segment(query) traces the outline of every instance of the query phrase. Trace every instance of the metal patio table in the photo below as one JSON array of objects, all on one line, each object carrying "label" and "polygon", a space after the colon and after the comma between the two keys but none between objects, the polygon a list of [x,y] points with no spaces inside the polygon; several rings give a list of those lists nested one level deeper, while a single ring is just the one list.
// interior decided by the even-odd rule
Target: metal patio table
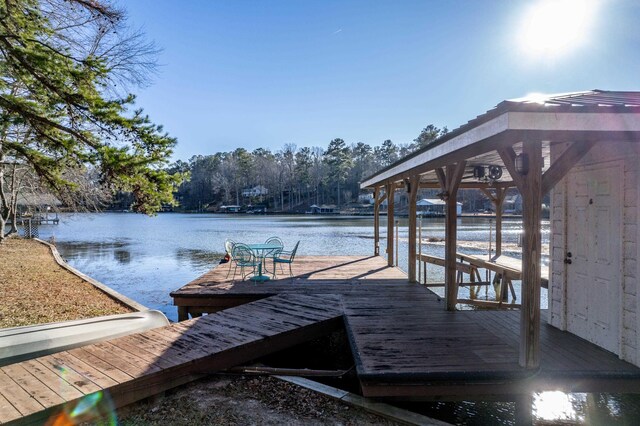
[{"label": "metal patio table", "polygon": [[256,244],[249,244],[247,245],[253,252],[256,257],[259,261],[258,266],[258,274],[250,278],[250,280],[257,281],[266,281],[270,280],[270,277],[262,274],[262,268],[265,257],[272,252],[277,250],[281,250],[282,246],[275,244],[258,243]]}]

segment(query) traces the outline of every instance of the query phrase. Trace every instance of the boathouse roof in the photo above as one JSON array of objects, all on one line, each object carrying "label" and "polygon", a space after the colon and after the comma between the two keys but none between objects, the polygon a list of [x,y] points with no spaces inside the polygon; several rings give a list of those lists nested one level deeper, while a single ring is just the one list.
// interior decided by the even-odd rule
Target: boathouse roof
[{"label": "boathouse roof", "polygon": [[[431,144],[390,165],[367,178],[361,183],[361,188],[369,188],[400,181],[411,175],[419,174],[423,177],[422,181],[438,181],[435,175],[426,173],[438,167],[463,159],[467,160],[467,167],[484,164],[502,164],[500,157],[495,154],[496,147],[513,144],[514,140],[522,140],[533,137],[543,141],[543,155],[548,161],[550,142],[604,139],[637,138],[640,131],[640,92],[628,91],[609,91],[597,90],[557,94],[534,94],[521,98],[502,101],[498,105],[439,138]],[[502,180],[509,179],[507,173]],[[550,162],[544,161],[547,168]]]}]

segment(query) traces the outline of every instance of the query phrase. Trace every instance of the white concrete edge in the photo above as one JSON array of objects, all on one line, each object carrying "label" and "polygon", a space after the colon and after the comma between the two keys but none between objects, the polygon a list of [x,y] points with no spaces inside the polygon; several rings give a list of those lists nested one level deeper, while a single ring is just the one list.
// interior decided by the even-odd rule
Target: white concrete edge
[{"label": "white concrete edge", "polygon": [[317,382],[302,377],[282,376],[273,376],[279,379],[325,395],[353,406],[358,407],[370,412],[392,420],[412,425],[447,426],[451,424],[438,420],[384,403],[377,402],[361,396]]},{"label": "white concrete edge", "polygon": [[48,247],[51,251],[57,264],[78,277],[92,285],[114,299],[128,307],[136,311],[145,311],[150,309],[147,307],[117,292],[109,287],[81,272],[66,263],[57,250],[55,246],[43,240],[34,237],[34,240]]}]

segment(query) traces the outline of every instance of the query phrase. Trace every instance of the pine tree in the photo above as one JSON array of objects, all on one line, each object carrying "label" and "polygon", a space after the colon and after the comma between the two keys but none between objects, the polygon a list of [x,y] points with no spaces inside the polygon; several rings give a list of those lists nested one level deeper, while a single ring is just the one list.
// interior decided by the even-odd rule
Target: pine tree
[{"label": "pine tree", "polygon": [[[122,30],[123,14],[100,0],[88,2],[80,0],[64,1],[14,0],[0,3],[0,158],[9,154],[18,161],[32,168],[40,180],[64,202],[72,204],[78,188],[65,174],[70,170],[95,166],[99,172],[100,181],[110,189],[132,192],[134,199],[133,210],[150,214],[159,210],[163,203],[173,203],[173,191],[184,175],[178,173],[171,176],[163,169],[176,141],[150,120],[141,109],[134,109],[135,97],[131,94],[118,95],[114,87],[117,81],[135,78],[140,71],[133,62],[127,72],[126,60],[112,56],[123,52],[121,43],[135,49],[135,38],[112,39],[106,36]],[[16,129],[26,129],[31,136],[27,141],[9,137]],[[143,55],[148,45],[138,45]]]}]

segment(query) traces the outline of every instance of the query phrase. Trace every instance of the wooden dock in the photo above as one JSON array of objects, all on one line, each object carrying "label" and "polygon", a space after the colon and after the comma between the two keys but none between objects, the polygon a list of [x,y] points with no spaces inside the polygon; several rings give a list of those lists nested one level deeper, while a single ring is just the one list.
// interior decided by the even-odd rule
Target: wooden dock
[{"label": "wooden dock", "polygon": [[37,424],[84,420],[78,413],[92,401],[109,400],[115,408],[126,405],[215,372],[237,366],[343,328],[347,331],[363,396],[390,399],[459,399],[508,398],[542,390],[640,392],[640,369],[584,340],[543,323],[541,329],[541,364],[539,370],[525,369],[518,365],[519,313],[511,311],[445,311],[445,302],[423,285],[409,284],[403,271],[388,267],[381,257],[301,257],[294,266],[295,277],[263,283],[229,281],[225,279],[228,266],[218,267],[171,294],[182,312],[198,316],[205,312],[215,312],[164,327],[6,366],[0,368],[0,424]]},{"label": "wooden dock", "polygon": [[339,297],[363,395],[372,397],[412,399],[463,398],[524,394],[539,390],[640,392],[640,368],[620,360],[617,356],[569,333],[558,330],[546,323],[546,312],[542,313],[541,335],[542,361],[538,370],[520,368],[518,361],[520,315],[519,311],[445,311],[445,302],[423,285],[408,283],[406,275],[398,268],[388,267],[382,257],[357,257],[353,256],[323,257],[300,257],[294,266],[294,276],[264,283],[225,280],[228,269],[226,265],[214,269],[171,294],[183,315],[211,312],[277,294],[332,295]]},{"label": "wooden dock", "polygon": [[226,369],[331,332],[342,326],[342,312],[338,298],[330,295],[300,295],[288,294],[276,296],[207,316],[108,341],[25,361],[0,368],[0,424],[77,424],[82,421],[81,408],[91,407],[90,401],[110,400],[114,407],[124,406],[201,377],[209,373]]}]

